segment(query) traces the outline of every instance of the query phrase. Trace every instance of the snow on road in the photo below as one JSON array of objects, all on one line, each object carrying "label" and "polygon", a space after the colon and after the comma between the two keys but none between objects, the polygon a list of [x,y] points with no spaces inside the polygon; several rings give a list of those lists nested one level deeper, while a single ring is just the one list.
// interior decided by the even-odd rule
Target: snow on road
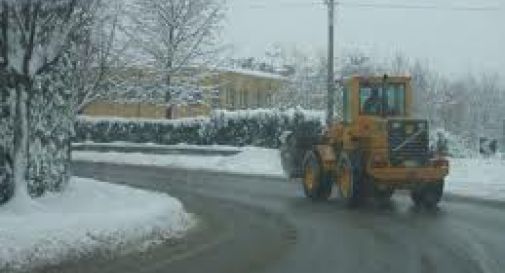
[{"label": "snow on road", "polygon": [[193,216],[185,212],[181,203],[176,199],[164,194],[145,191],[123,186],[100,182],[94,180],[74,177],[64,192],[50,194],[38,199],[14,204],[12,202],[0,208],[0,272],[21,269],[25,270],[42,265],[56,263],[98,251],[134,251],[143,250],[151,245],[167,239],[181,236],[197,222]]},{"label": "snow on road", "polygon": [[[280,153],[276,150],[251,147],[240,148],[242,152],[236,155],[228,156],[206,156],[184,155],[161,155],[139,154],[113,153],[85,152],[73,152],[74,160],[128,164],[163,166],[192,169],[198,169],[250,174],[258,174],[279,177],[284,177],[280,160]],[[447,192],[463,195],[496,200],[505,200],[505,161],[498,157],[488,159],[476,158],[466,158],[450,159],[450,174],[447,178],[446,187]]]}]

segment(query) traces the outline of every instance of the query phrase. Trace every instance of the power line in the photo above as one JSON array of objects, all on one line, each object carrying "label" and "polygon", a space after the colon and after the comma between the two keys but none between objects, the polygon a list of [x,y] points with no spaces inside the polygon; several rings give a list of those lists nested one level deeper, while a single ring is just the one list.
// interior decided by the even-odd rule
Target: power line
[{"label": "power line", "polygon": [[503,8],[499,6],[491,7],[476,7],[454,6],[448,6],[426,5],[413,5],[399,4],[383,3],[379,4],[373,3],[361,3],[343,2],[339,2],[338,5],[345,7],[371,8],[390,9],[406,9],[429,10],[441,10],[464,11],[499,11]]},{"label": "power line", "polygon": [[[434,10],[457,11],[482,12],[493,12],[504,11],[504,6],[477,6],[473,7],[467,6],[453,6],[455,5],[447,6],[434,5],[404,4],[384,3],[362,2],[355,2],[339,1],[334,4],[345,8],[374,9],[389,9],[412,10]],[[284,8],[289,8],[323,6],[324,2],[314,2],[316,1],[307,2],[283,1],[283,2],[274,3],[274,5],[283,7]],[[270,9],[273,3],[256,3],[248,6],[254,9]]]}]

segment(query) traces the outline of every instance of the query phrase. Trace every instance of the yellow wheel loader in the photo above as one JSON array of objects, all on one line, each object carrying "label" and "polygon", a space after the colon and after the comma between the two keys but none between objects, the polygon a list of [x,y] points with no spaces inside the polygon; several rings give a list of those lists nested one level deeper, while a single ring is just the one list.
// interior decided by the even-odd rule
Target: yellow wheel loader
[{"label": "yellow wheel loader", "polygon": [[442,197],[445,178],[448,174],[449,166],[448,162],[443,156],[429,150],[429,129],[427,120],[412,118],[412,91],[409,77],[385,77],[366,77],[354,76],[341,82],[342,96],[342,119],[338,121],[330,121],[320,136],[310,136],[293,133],[284,135],[281,150],[283,165],[291,178],[302,178],[305,195],[312,200],[325,200],[330,196],[332,189],[336,187],[342,200],[350,206],[358,204],[364,197],[371,196],[383,201],[388,201],[397,189],[410,190],[414,205],[430,208],[436,207]]}]

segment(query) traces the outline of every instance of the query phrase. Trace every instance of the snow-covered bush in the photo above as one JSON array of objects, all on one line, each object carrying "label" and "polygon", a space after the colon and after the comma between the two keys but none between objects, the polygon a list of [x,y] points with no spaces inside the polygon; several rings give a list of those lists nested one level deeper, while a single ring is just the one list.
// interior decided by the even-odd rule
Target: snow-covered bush
[{"label": "snow-covered bush", "polygon": [[[310,111],[301,109],[277,110],[258,109],[254,110],[230,111],[222,110],[214,111],[210,117],[179,119],[181,120],[148,120],[113,118],[95,118],[83,116],[79,117],[76,124],[76,142],[90,141],[100,143],[106,143],[120,141],[138,143],[152,143],[169,145],[183,143],[201,145],[210,145],[214,144],[223,145],[243,146],[248,145],[271,148],[279,148],[279,138],[283,131],[292,131],[307,132],[308,134],[320,132],[324,124],[324,111]],[[449,155],[453,157],[472,157],[476,155],[475,145],[472,146],[472,142],[442,129],[434,128],[430,130],[430,142],[432,146],[436,141],[437,135],[440,131],[448,141]]]},{"label": "snow-covered bush", "polygon": [[209,145],[213,144],[239,146],[251,145],[260,147],[279,148],[279,137],[283,131],[299,129],[316,133],[321,132],[323,112],[314,112],[295,109],[285,111],[257,109],[259,110],[227,111],[222,110],[214,111],[209,118],[199,118],[175,120],[137,120],[113,118],[101,118],[79,117],[76,126],[76,142],[91,141],[105,143],[109,142],[120,141],[139,143],[176,144],[182,143],[202,145]]},{"label": "snow-covered bush", "polygon": [[[0,204],[6,202],[9,197],[10,193],[10,185],[12,184],[11,177],[8,173],[8,169],[12,166],[8,166],[8,162],[7,157],[11,151],[8,149],[13,145],[12,114],[11,116],[12,94],[8,90],[0,85],[0,154]],[[6,73],[0,70],[0,78],[4,78]]]},{"label": "snow-covered bush", "polygon": [[66,88],[67,84],[64,78],[68,74],[57,69],[51,72],[36,78],[33,100],[33,105],[30,109],[31,124],[30,137],[30,148],[27,178],[28,188],[31,195],[36,196],[40,196],[46,191],[56,191],[62,188],[70,176],[68,147],[70,137],[73,131],[74,116],[72,106],[70,103],[73,99],[73,94]]},{"label": "snow-covered bush", "polygon": [[437,141],[438,135],[441,134],[443,138],[447,139],[448,154],[450,157],[459,158],[466,158],[475,157],[477,154],[477,150],[475,146],[476,145],[472,145],[472,141],[456,135],[446,130],[439,128],[435,128],[430,131],[430,145],[433,146]]}]

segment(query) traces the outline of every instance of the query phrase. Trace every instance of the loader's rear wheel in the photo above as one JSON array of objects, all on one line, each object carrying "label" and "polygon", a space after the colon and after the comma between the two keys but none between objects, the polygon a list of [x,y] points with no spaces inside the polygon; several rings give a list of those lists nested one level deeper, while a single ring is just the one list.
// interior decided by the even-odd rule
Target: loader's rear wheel
[{"label": "loader's rear wheel", "polygon": [[329,181],[329,176],[324,171],[322,167],[321,161],[319,157],[315,152],[312,151],[307,153],[304,160],[303,169],[304,172],[303,177],[303,186],[306,197],[307,197],[313,200],[327,200],[331,194],[331,181]]},{"label": "loader's rear wheel", "polygon": [[340,196],[348,206],[353,206],[358,204],[360,199],[361,176],[360,165],[359,157],[355,154],[349,154],[343,153],[340,158],[338,163],[337,176],[337,182],[340,194]]},{"label": "loader's rear wheel", "polygon": [[411,191],[411,198],[416,206],[431,209],[436,208],[438,204],[441,200],[443,194],[444,182],[445,181],[441,181],[436,183],[422,186]]}]

